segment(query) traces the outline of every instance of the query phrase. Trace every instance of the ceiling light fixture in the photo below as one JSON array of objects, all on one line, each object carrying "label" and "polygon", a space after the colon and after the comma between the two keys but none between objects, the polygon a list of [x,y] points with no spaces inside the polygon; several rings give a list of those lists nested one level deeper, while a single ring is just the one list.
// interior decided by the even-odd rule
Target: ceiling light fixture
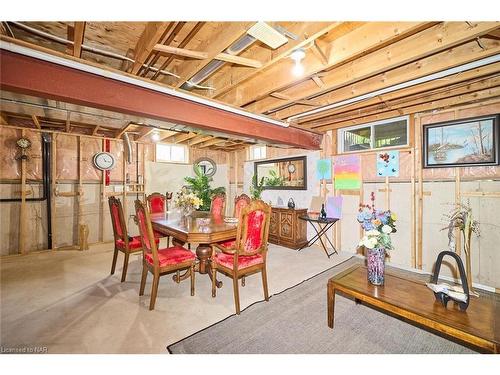
[{"label": "ceiling light fixture", "polygon": [[295,62],[292,72],[294,76],[298,77],[302,76],[304,72],[304,68],[301,62],[302,60],[305,56],[305,51],[303,48],[299,48],[295,50],[290,54],[290,58]]},{"label": "ceiling light fixture", "polygon": [[151,138],[154,142],[158,142],[160,139],[160,133],[158,131],[154,131],[152,134]]}]

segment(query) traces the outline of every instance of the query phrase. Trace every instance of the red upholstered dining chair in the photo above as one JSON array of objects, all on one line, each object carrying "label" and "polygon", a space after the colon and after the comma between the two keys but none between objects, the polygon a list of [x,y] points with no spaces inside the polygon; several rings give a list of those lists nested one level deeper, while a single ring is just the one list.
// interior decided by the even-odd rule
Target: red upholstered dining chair
[{"label": "red upholstered dining chair", "polygon": [[[154,192],[146,197],[147,207],[148,205],[149,212],[154,214],[157,213],[165,213],[168,209],[168,203],[167,196],[162,194],[158,192]],[[167,248],[170,242],[169,243],[170,237],[169,236],[159,232],[155,231],[154,230],[154,234],[156,238],[167,237]]]},{"label": "red upholstered dining chair", "polygon": [[154,310],[160,276],[185,269],[189,269],[191,281],[191,296],[194,296],[195,288],[195,274],[194,269],[196,257],[191,251],[181,246],[175,246],[159,249],[154,237],[150,215],[143,202],[135,200],[136,220],[139,229],[143,252],[143,266],[139,296],[143,296],[144,292],[148,271],[153,274],[153,282],[149,309]]},{"label": "red upholstered dining chair", "polygon": [[233,217],[238,218],[239,216],[240,211],[249,204],[251,200],[249,196],[243,193],[239,196],[235,197],[234,202],[234,208]]},{"label": "red upholstered dining chair", "polygon": [[114,236],[114,252],[111,270],[111,275],[114,275],[118,253],[119,251],[124,253],[124,261],[122,273],[121,282],[125,282],[129,259],[129,254],[142,251],[142,244],[139,236],[131,237],[128,234],[122,205],[120,199],[110,195],[108,201],[111,215],[112,225]]},{"label": "red upholstered dining chair", "polygon": [[234,297],[235,302],[236,314],[240,314],[239,292],[238,279],[250,274],[261,272],[265,300],[269,300],[268,293],[266,266],[266,260],[268,245],[269,226],[271,211],[271,207],[261,200],[253,200],[245,207],[240,212],[236,240],[232,243],[226,242],[226,246],[219,244],[213,244],[212,261],[212,296],[215,297],[216,289],[216,274],[218,270],[233,279]]},{"label": "red upholstered dining chair", "polygon": [[212,198],[210,210],[211,214],[215,216],[224,216],[225,214],[225,209],[226,197],[225,193],[221,193],[214,195]]}]

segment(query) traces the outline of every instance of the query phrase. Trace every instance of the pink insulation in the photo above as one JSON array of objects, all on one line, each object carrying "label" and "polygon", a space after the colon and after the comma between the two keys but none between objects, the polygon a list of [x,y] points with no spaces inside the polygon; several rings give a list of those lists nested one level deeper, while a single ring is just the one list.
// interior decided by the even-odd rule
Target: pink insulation
[{"label": "pink insulation", "polygon": [[122,141],[118,141],[110,140],[110,153],[115,156],[116,161],[116,165],[110,172],[110,180],[113,182],[123,182],[124,178],[123,177],[123,164],[124,160],[123,156],[124,148]]},{"label": "pink insulation", "polygon": [[78,138],[74,136],[61,134],[55,135],[56,145],[56,179],[61,180],[78,180]]},{"label": "pink insulation", "polygon": [[102,146],[102,140],[95,138],[81,137],[81,154],[82,160],[81,164],[82,172],[82,180],[88,181],[89,180],[96,180],[100,181],[102,178],[102,172],[94,166],[93,162],[93,158],[96,153],[101,152]]},{"label": "pink insulation", "polygon": [[[7,128],[2,128],[0,135],[0,146],[2,150],[0,154],[0,179],[5,180],[21,179],[21,161],[15,159],[21,156],[21,149],[16,145],[16,141],[22,136],[22,130]],[[42,180],[42,161],[41,138],[40,132],[25,130],[25,137],[31,141],[31,147],[27,149],[26,154],[28,157],[26,164],[26,178],[29,180]]]}]

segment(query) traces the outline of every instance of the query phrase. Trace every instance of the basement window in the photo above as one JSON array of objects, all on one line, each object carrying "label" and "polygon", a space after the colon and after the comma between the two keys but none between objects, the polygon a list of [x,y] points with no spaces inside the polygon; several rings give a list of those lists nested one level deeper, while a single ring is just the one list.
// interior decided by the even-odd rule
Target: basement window
[{"label": "basement window", "polygon": [[337,134],[339,141],[339,153],[364,151],[369,150],[396,147],[408,146],[409,123],[407,115],[402,117],[394,118],[360,125],[341,129],[339,129]]},{"label": "basement window", "polygon": [[249,148],[250,153],[250,160],[266,159],[266,146],[258,145],[254,145]]},{"label": "basement window", "polygon": [[183,145],[172,144],[168,144],[156,143],[156,162],[161,162],[188,163],[188,150],[187,146]]}]

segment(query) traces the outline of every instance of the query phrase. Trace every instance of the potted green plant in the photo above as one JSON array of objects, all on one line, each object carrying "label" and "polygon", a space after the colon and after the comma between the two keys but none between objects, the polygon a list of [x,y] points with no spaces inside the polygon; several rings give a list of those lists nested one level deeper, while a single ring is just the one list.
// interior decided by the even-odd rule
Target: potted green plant
[{"label": "potted green plant", "polygon": [[214,178],[206,176],[198,165],[194,166],[195,177],[185,177],[184,180],[186,181],[188,189],[194,193],[202,202],[202,203],[197,210],[204,211],[209,211],[212,197],[217,194],[225,193],[225,188],[223,187],[211,188],[210,184]]},{"label": "potted green plant", "polygon": [[250,187],[250,194],[252,199],[261,199],[261,195],[263,190],[264,190],[265,184],[265,179],[263,176],[258,182],[257,180],[257,176],[254,174],[252,178],[252,183]]}]

